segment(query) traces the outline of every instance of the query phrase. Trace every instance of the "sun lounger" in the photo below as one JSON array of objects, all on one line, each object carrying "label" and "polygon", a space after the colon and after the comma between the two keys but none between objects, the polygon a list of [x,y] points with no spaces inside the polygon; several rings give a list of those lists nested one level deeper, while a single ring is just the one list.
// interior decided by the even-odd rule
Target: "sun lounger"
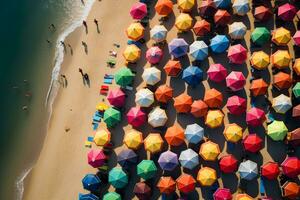
[{"label": "sun lounger", "polygon": [[88,138],[87,136],[87,140],[90,142],[93,142],[94,141],[94,137],[90,136]]},{"label": "sun lounger", "polygon": [[101,116],[94,114],[93,119],[93,121],[97,122],[101,122]]},{"label": "sun lounger", "polygon": [[112,84],[113,79],[110,78],[106,79],[108,78],[104,78],[103,83],[108,84]]},{"label": "sun lounger", "polygon": [[114,75],[106,74],[105,74],[104,78],[109,79],[114,79]]},{"label": "sun lounger", "polygon": [[100,90],[100,94],[105,95],[107,95],[109,88],[109,86],[105,85],[101,85]]},{"label": "sun lounger", "polygon": [[112,59],[108,59],[110,60],[107,60],[106,64],[107,62],[107,65],[113,66],[116,65],[116,61]]},{"label": "sun lounger", "polygon": [[97,130],[98,126],[100,125],[98,123],[100,122],[93,122],[93,130]]},{"label": "sun lounger", "polygon": [[92,147],[92,142],[88,141],[85,141],[85,147],[90,148]]}]

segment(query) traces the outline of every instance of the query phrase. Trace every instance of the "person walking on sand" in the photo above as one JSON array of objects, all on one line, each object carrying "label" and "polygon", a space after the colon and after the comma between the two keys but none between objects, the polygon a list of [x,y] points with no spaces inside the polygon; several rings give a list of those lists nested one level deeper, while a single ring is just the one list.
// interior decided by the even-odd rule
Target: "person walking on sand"
[{"label": "person walking on sand", "polygon": [[98,21],[95,17],[94,22],[95,23],[97,30],[97,32],[100,33],[99,26],[98,25]]},{"label": "person walking on sand", "polygon": [[79,69],[80,74],[81,72],[82,77],[84,77],[84,74],[82,69],[80,67]]},{"label": "person walking on sand", "polygon": [[71,45],[69,43],[68,46],[70,50],[71,55],[73,55],[73,50]]},{"label": "person walking on sand", "polygon": [[84,19],[83,21],[83,26],[85,27],[86,35],[88,32],[88,28],[87,23]]}]

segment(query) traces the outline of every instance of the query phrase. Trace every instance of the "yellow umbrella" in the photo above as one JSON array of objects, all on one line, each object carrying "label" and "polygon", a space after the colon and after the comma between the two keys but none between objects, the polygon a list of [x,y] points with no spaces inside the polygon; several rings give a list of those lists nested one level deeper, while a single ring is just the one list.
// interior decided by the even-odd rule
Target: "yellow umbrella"
[{"label": "yellow umbrella", "polygon": [[195,0],[178,0],[177,3],[180,10],[184,12],[187,12],[191,10],[195,4]]},{"label": "yellow umbrella", "polygon": [[270,62],[270,58],[269,55],[262,51],[256,51],[258,52],[254,52],[251,57],[250,62],[253,67],[259,70],[261,70],[267,68]]},{"label": "yellow umbrella", "polygon": [[219,110],[209,110],[206,117],[205,122],[205,124],[211,128],[216,128],[222,125],[224,117],[224,114]]},{"label": "yellow umbrella", "polygon": [[100,111],[104,111],[108,109],[110,107],[108,105],[102,102],[101,101],[98,105],[97,103],[96,109]]},{"label": "yellow umbrella", "polygon": [[176,19],[175,24],[176,28],[180,31],[187,31],[192,28],[192,24],[193,20],[191,16],[190,15],[185,13],[181,13]]},{"label": "yellow umbrella", "polygon": [[254,199],[247,194],[237,194],[236,196],[236,200],[252,200]]},{"label": "yellow umbrella", "polygon": [[123,53],[123,55],[126,60],[126,61],[134,63],[135,62],[140,58],[141,52],[141,51],[136,45],[132,44],[133,45],[128,45],[125,49]]},{"label": "yellow umbrella", "polygon": [[162,147],[163,147],[163,143],[164,143],[162,138],[160,134],[158,133],[151,133],[145,138],[144,143],[145,150],[146,150],[153,154],[153,153],[157,153],[157,152],[161,151]]},{"label": "yellow umbrella", "polygon": [[200,148],[199,153],[201,157],[205,160],[209,161],[213,161],[217,159],[218,155],[220,154],[220,150],[219,145],[213,142],[209,141],[208,141],[204,143],[203,143]]},{"label": "yellow umbrella", "polygon": [[134,22],[133,24],[132,22],[126,30],[126,34],[128,38],[135,41],[139,40],[144,36],[144,32],[145,30],[143,26],[139,23],[138,22]]},{"label": "yellow umbrella", "polygon": [[235,123],[231,123],[233,124],[227,124],[225,128],[223,133],[225,137],[225,138],[227,141],[235,143],[242,139],[243,134],[243,130],[242,127],[241,127]]},{"label": "yellow umbrella", "polygon": [[133,149],[135,150],[139,148],[143,141],[142,133],[134,129],[130,129],[132,130],[127,131],[125,134],[123,141],[124,143],[128,148]]},{"label": "yellow umbrella", "polygon": [[300,76],[300,58],[296,59],[293,66],[293,70],[295,71],[298,76]]},{"label": "yellow umbrella", "polygon": [[277,50],[273,55],[272,53],[271,60],[272,64],[276,67],[280,69],[282,69],[288,67],[289,67],[290,61],[291,61],[291,57],[288,51],[286,50]]},{"label": "yellow umbrella", "polygon": [[203,186],[209,186],[213,185],[217,178],[217,176],[216,171],[212,168],[208,167],[205,167],[201,168],[198,172],[197,177],[197,181]]},{"label": "yellow umbrella", "polygon": [[106,144],[110,142],[111,138],[111,136],[110,132],[109,132],[105,130],[100,130],[98,131],[97,131],[94,137],[94,141],[97,146],[105,146]]},{"label": "yellow umbrella", "polygon": [[273,31],[272,36],[272,41],[276,44],[280,46],[284,45],[288,45],[287,44],[291,39],[291,35],[290,31],[282,27],[280,28],[279,28]]}]

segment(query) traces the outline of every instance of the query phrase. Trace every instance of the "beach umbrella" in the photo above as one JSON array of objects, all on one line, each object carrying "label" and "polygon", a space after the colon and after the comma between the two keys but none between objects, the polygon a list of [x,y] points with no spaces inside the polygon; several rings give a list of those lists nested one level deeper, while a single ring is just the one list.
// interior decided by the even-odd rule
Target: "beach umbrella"
[{"label": "beach umbrella", "polygon": [[147,61],[151,64],[155,64],[159,63],[163,56],[163,52],[159,47],[155,46],[151,47],[146,51],[146,57]]},{"label": "beach umbrella", "polygon": [[103,197],[103,200],[121,200],[121,195],[115,192],[110,192],[106,193]]},{"label": "beach umbrella", "polygon": [[247,194],[237,194],[235,199],[238,200],[253,200],[253,198]]},{"label": "beach umbrella", "polygon": [[182,38],[176,38],[172,39],[170,43],[168,45],[169,53],[176,58],[178,58],[182,56],[186,55],[186,54],[188,50],[188,45],[186,41]]},{"label": "beach umbrella", "polygon": [[296,157],[286,157],[286,158],[281,164],[281,166],[283,174],[290,178],[296,178],[300,173],[300,160]]},{"label": "beach umbrella", "polygon": [[197,166],[199,165],[199,158],[197,153],[191,149],[189,149],[191,148],[187,149],[183,151],[182,150],[179,157],[179,161],[182,167],[192,170],[193,169]]},{"label": "beach umbrella", "polygon": [[134,75],[130,69],[126,67],[121,67],[115,74],[114,78],[116,83],[117,84],[122,87],[125,87],[131,84],[132,84],[132,83],[134,76]]},{"label": "beach umbrella", "polygon": [[230,46],[228,52],[227,56],[228,56],[230,63],[239,64],[243,64],[247,58],[247,49],[240,44],[238,44],[236,45]]},{"label": "beach umbrella", "polygon": [[143,73],[142,76],[143,80],[145,81],[147,85],[154,85],[160,81],[161,79],[161,71],[155,67],[151,67],[149,68],[145,68]]},{"label": "beach umbrella", "polygon": [[227,69],[221,64],[212,64],[207,71],[208,78],[213,81],[218,83],[224,80],[225,80],[225,79],[227,75]]},{"label": "beach umbrella", "polygon": [[139,127],[143,125],[146,121],[147,117],[145,112],[142,111],[140,107],[132,107],[127,113],[127,119],[128,123],[135,127]]},{"label": "beach umbrella", "polygon": [[297,128],[290,132],[288,132],[287,137],[287,139],[288,143],[296,147],[300,145],[300,128]]},{"label": "beach umbrella", "polygon": [[292,88],[293,93],[296,98],[299,98],[300,96],[300,82],[295,83],[297,84]]},{"label": "beach umbrella", "polygon": [[126,30],[126,34],[128,38],[134,41],[137,41],[141,39],[142,37],[143,39],[145,29],[144,28],[139,22],[134,22],[129,25],[129,26]]},{"label": "beach umbrella", "polygon": [[175,22],[175,26],[178,30],[179,31],[187,31],[191,29],[192,28],[193,20],[191,16],[189,14],[185,13],[180,13],[176,18]]},{"label": "beach umbrella", "polygon": [[148,117],[148,122],[151,126],[155,128],[157,127],[161,127],[165,125],[167,121],[168,118],[166,114],[165,110],[164,110],[159,107],[155,107],[149,114]]},{"label": "beach umbrella", "polygon": [[77,199],[82,200],[99,200],[99,198],[95,195],[91,193],[87,194],[79,194],[79,198]]},{"label": "beach umbrella", "polygon": [[278,17],[285,21],[293,21],[294,18],[297,12],[296,7],[289,3],[287,3],[278,7]]},{"label": "beach umbrella", "polygon": [[260,79],[256,79],[251,82],[250,90],[252,95],[255,97],[261,95],[265,95],[267,92],[268,88],[268,84],[261,78]]},{"label": "beach umbrella", "polygon": [[147,14],[147,5],[144,3],[138,2],[133,4],[130,10],[130,14],[132,18],[136,20],[140,20],[144,18]]},{"label": "beach umbrella", "polygon": [[122,107],[125,103],[126,96],[124,92],[119,88],[111,90],[108,93],[107,99],[111,105],[115,106],[116,107]]},{"label": "beach umbrella", "polygon": [[213,142],[209,141],[202,143],[200,148],[199,153],[202,158],[207,161],[215,161],[220,153],[220,150],[219,145]]},{"label": "beach umbrella", "polygon": [[209,110],[206,117],[205,122],[206,125],[211,128],[216,128],[222,125],[223,124],[224,114],[223,115],[222,111],[218,110]]},{"label": "beach umbrella", "polygon": [[290,61],[291,61],[291,57],[288,51],[286,50],[278,50],[273,54],[271,56],[271,63],[276,67],[279,69],[283,69],[284,68],[289,67]]},{"label": "beach umbrella", "polygon": [[272,42],[276,43],[275,44],[279,46],[283,46],[287,45],[287,44],[291,39],[291,35],[290,31],[282,27],[275,29],[272,33]]},{"label": "beach umbrella", "polygon": [[235,22],[230,25],[229,24],[229,29],[228,34],[230,35],[231,39],[237,40],[239,39],[243,39],[246,33],[247,29],[247,27],[243,24],[245,23],[239,22]]},{"label": "beach umbrella", "polygon": [[222,8],[220,9],[227,8],[230,6],[231,2],[231,0],[214,0],[214,3],[217,8]]},{"label": "beach umbrella", "polygon": [[143,138],[142,133],[134,129],[132,129],[130,130],[125,132],[125,133],[124,137],[123,142],[127,147],[131,149],[136,150],[139,148],[143,141]]},{"label": "beach umbrella", "polygon": [[170,127],[166,130],[165,136],[164,136],[168,144],[172,146],[180,146],[184,141],[185,136],[184,135],[184,130],[178,125],[174,125]]},{"label": "beach umbrella", "polygon": [[238,161],[237,160],[233,155],[229,154],[224,156],[220,159],[219,164],[220,170],[224,173],[232,173],[236,171],[237,169],[237,165]]},{"label": "beach umbrella", "polygon": [[192,86],[195,86],[199,84],[203,79],[203,71],[198,67],[194,66],[190,66],[188,67],[183,70],[182,79],[188,84]]},{"label": "beach umbrella", "polygon": [[133,150],[129,149],[124,149],[119,153],[118,153],[117,157],[117,161],[123,168],[128,169],[133,166],[135,166],[138,160],[138,156],[137,155]]},{"label": "beach umbrella", "polygon": [[114,167],[109,171],[108,180],[110,184],[114,187],[118,189],[119,188],[124,188],[128,183],[128,177],[126,173],[121,169],[123,168],[118,167]]},{"label": "beach umbrella", "polygon": [[298,106],[293,107],[292,116],[295,117],[299,117],[300,115],[300,105],[296,105]]},{"label": "beach umbrella", "polygon": [[152,178],[156,175],[157,169],[156,165],[155,165],[154,161],[150,160],[142,160],[137,166],[137,175],[146,180]]},{"label": "beach umbrella", "polygon": [[283,73],[285,72],[280,72],[276,74],[275,74],[273,78],[273,84],[278,90],[287,89],[291,87],[292,83],[292,79],[290,75],[291,74]]},{"label": "beach umbrella", "polygon": [[207,104],[204,101],[200,100],[197,100],[193,101],[193,102],[191,106],[191,114],[195,117],[203,117],[207,114],[208,108]]},{"label": "beach umbrella", "polygon": [[247,106],[247,102],[245,98],[240,97],[236,95],[229,97],[227,100],[226,106],[230,114],[239,115],[245,113]]},{"label": "beach umbrella", "polygon": [[210,32],[211,28],[211,27],[210,23],[205,20],[206,19],[202,19],[197,21],[196,22],[193,27],[193,30],[196,36],[202,36]]},{"label": "beach umbrella", "polygon": [[197,177],[197,181],[203,186],[212,186],[215,182],[217,178],[217,176],[216,172],[213,168],[207,167],[202,167],[198,172]]},{"label": "beach umbrella", "polygon": [[273,15],[272,11],[269,8],[262,5],[263,6],[259,6],[255,7],[254,14],[255,19],[259,20],[260,21],[268,21]]},{"label": "beach umbrella", "polygon": [[249,4],[249,0],[234,0],[234,2],[232,6],[234,11],[237,15],[243,16],[247,14],[250,9]]},{"label": "beach umbrella", "polygon": [[293,69],[299,77],[300,75],[300,58],[296,59],[295,59],[293,67]]},{"label": "beach umbrella", "polygon": [[250,59],[250,62],[251,66],[258,70],[261,70],[267,68],[270,63],[270,59],[269,55],[262,51],[258,51],[253,53]]},{"label": "beach umbrella", "polygon": [[267,126],[267,135],[272,139],[275,141],[282,141],[285,137],[287,134],[288,130],[286,126],[283,121],[274,120],[272,123]]},{"label": "beach umbrella", "polygon": [[127,62],[134,63],[139,59],[141,55],[141,50],[134,44],[130,44],[132,45],[127,45],[123,53],[123,56]]},{"label": "beach umbrella", "polygon": [[193,7],[195,4],[195,0],[178,0],[177,3],[179,9],[183,12],[187,12],[191,11]]},{"label": "beach umbrella", "polygon": [[163,152],[159,157],[158,162],[158,163],[160,166],[162,170],[171,171],[172,171],[177,167],[178,163],[178,159],[177,154],[172,152],[168,150],[168,151]]},{"label": "beach umbrella", "polygon": [[223,97],[222,93],[217,90],[213,88],[212,89],[206,90],[205,93],[204,98],[204,102],[209,106],[207,107],[214,108],[220,108],[222,106],[223,102]]},{"label": "beach umbrella", "polygon": [[191,124],[187,125],[184,133],[185,134],[185,138],[189,141],[188,142],[195,144],[199,143],[203,138],[204,136],[204,129],[199,125],[195,123],[193,124]]},{"label": "beach umbrella", "polygon": [[213,1],[214,0],[202,0],[198,8],[200,16],[204,18],[212,17],[216,11],[217,9]]},{"label": "beach umbrella", "polygon": [[166,103],[172,99],[173,95],[173,89],[167,85],[165,84],[166,85],[162,85],[157,88],[155,92],[155,97],[157,101],[164,103]]},{"label": "beach umbrella", "polygon": [[214,16],[214,21],[217,26],[219,25],[220,26],[226,26],[231,20],[231,16],[227,10],[223,10],[219,9],[219,11],[218,9]]},{"label": "beach umbrella", "polygon": [[91,191],[95,191],[99,189],[100,189],[101,181],[99,177],[93,174],[87,174],[82,180],[82,184],[84,189]]},{"label": "beach umbrella", "polygon": [[96,109],[99,111],[104,111],[110,107],[106,104],[102,102],[101,102],[96,105]]},{"label": "beach umbrella", "polygon": [[214,192],[213,196],[214,200],[230,200],[232,199],[232,195],[229,189],[225,188],[219,188]]},{"label": "beach umbrella", "polygon": [[93,149],[89,151],[87,155],[88,159],[88,165],[89,163],[92,167],[97,168],[102,166],[102,164],[103,166],[106,160],[106,157],[103,151],[104,150],[97,149]]},{"label": "beach umbrella", "polygon": [[158,0],[155,6],[155,10],[158,15],[166,16],[173,12],[173,4],[171,0]]},{"label": "beach umbrella", "polygon": [[147,88],[142,88],[144,89],[140,89],[136,94],[135,100],[136,104],[137,104],[142,107],[150,107],[154,101],[154,96],[152,91],[151,91]]},{"label": "beach umbrella", "polygon": [[280,95],[272,99],[272,106],[273,108],[277,113],[284,114],[293,107],[292,106],[291,98],[283,94],[280,94]]},{"label": "beach umbrella", "polygon": [[256,44],[256,45],[260,45],[261,46],[268,42],[270,39],[270,33],[268,29],[264,27],[259,27],[255,28],[251,34],[251,38],[252,42]]},{"label": "beach umbrella", "polygon": [[192,58],[192,59],[197,60],[203,60],[207,58],[208,54],[208,47],[204,41],[195,41],[190,45],[189,49],[189,53]]},{"label": "beach umbrella", "polygon": [[111,107],[112,108],[107,109],[104,113],[104,122],[106,123],[107,127],[111,128],[117,125],[121,120],[121,115],[120,111],[116,109]]},{"label": "beach umbrella", "polygon": [[161,42],[165,41],[165,40],[167,36],[167,32],[168,32],[166,28],[164,27],[166,26],[160,25],[155,25],[150,31],[150,35],[151,39],[158,43]]},{"label": "beach umbrella", "polygon": [[186,194],[191,192],[194,191],[196,182],[197,181],[193,178],[194,177],[188,174],[184,173],[180,175],[176,180],[177,187],[180,192],[185,193],[186,193]]},{"label": "beach umbrella", "polygon": [[246,114],[246,123],[250,126],[259,126],[266,120],[265,113],[263,110],[255,107],[253,107],[249,109]]},{"label": "beach umbrella", "polygon": [[257,177],[258,173],[258,170],[257,163],[254,162],[250,160],[246,160],[241,163],[240,164],[238,169],[241,179],[248,180],[248,181],[252,180]]},{"label": "beach umbrella", "polygon": [[275,162],[268,162],[262,166],[261,169],[261,175],[266,178],[270,180],[278,179],[277,178],[280,172],[279,167],[279,165]]},{"label": "beach umbrella", "polygon": [[145,138],[144,142],[144,146],[146,151],[148,151],[153,154],[161,151],[161,150],[163,146],[164,142],[162,138],[159,133],[151,133]]},{"label": "beach umbrella", "polygon": [[164,176],[160,178],[157,184],[157,186],[161,193],[166,194],[170,194],[174,192],[175,192],[176,188],[176,183],[173,179],[172,177],[168,176]]},{"label": "beach umbrella", "polygon": [[217,53],[221,53],[225,52],[228,48],[229,46],[229,42],[228,38],[224,35],[217,35],[213,37],[210,42],[210,47],[212,51],[212,52]]},{"label": "beach umbrella", "polygon": [[245,150],[252,153],[256,153],[262,149],[263,147],[263,140],[256,134],[252,133],[248,135],[243,139],[243,146]]},{"label": "beach umbrella", "polygon": [[232,71],[226,78],[226,86],[232,90],[233,91],[238,91],[243,89],[246,83],[246,79],[243,74],[242,72],[236,71]]},{"label": "beach umbrella", "polygon": [[95,144],[98,146],[104,146],[110,142],[111,138],[111,133],[103,129],[100,129],[102,130],[98,130],[95,134],[94,139]]},{"label": "beach umbrella", "polygon": [[177,77],[180,72],[181,72],[182,68],[181,63],[179,61],[173,60],[169,60],[165,66],[164,65],[164,69],[166,73],[168,76]]},{"label": "beach umbrella", "polygon": [[143,199],[149,199],[151,196],[151,189],[146,183],[142,182],[139,182],[135,184],[133,191],[137,198],[142,200]]},{"label": "beach umbrella", "polygon": [[177,113],[186,113],[190,112],[191,106],[193,102],[192,97],[186,94],[182,94],[174,98],[174,106],[176,110]]},{"label": "beach umbrella", "polygon": [[226,140],[233,143],[237,143],[238,141],[242,139],[243,134],[243,130],[242,127],[241,127],[235,123],[230,123],[232,124],[226,124],[225,128],[223,132],[224,135]]},{"label": "beach umbrella", "polygon": [[296,32],[293,36],[294,43],[298,46],[300,46],[300,31],[299,30],[297,31]]},{"label": "beach umbrella", "polygon": [[289,199],[297,199],[298,196],[299,198],[300,192],[300,186],[296,183],[295,182],[287,181],[282,187],[282,196]]}]

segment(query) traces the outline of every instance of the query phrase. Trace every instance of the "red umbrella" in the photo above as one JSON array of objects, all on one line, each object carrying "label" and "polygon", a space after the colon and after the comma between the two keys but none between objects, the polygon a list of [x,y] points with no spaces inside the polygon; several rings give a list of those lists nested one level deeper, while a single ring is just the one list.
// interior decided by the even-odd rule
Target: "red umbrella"
[{"label": "red umbrella", "polygon": [[146,57],[147,61],[151,64],[156,64],[161,60],[163,56],[163,52],[159,47],[155,46],[154,47],[150,47],[147,51],[146,53]]},{"label": "red umbrella", "polygon": [[254,15],[255,18],[260,21],[265,21],[269,20],[272,16],[273,15],[271,11],[268,7],[263,6],[259,6],[255,8]]},{"label": "red umbrella", "polygon": [[243,145],[246,151],[250,152],[255,153],[261,150],[263,146],[263,140],[256,134],[250,134],[246,136],[243,140]]},{"label": "red umbrella", "polygon": [[208,106],[207,105],[204,101],[200,100],[197,100],[193,101],[193,102],[191,106],[191,114],[195,117],[203,117],[207,114],[208,110]]},{"label": "red umbrella", "polygon": [[166,73],[168,76],[177,77],[180,72],[181,72],[182,68],[181,63],[179,61],[173,60],[169,60],[165,66],[164,65],[164,69]]},{"label": "red umbrella", "polygon": [[244,113],[246,110],[247,106],[247,102],[245,98],[240,97],[236,95],[234,96],[232,96],[228,98],[227,103],[226,105],[228,110],[229,110],[229,113],[236,115],[240,115]]},{"label": "red umbrella", "polygon": [[251,126],[259,126],[266,120],[265,113],[264,111],[258,108],[254,107],[253,107],[247,111],[246,116],[246,123]]},{"label": "red umbrella", "polygon": [[295,117],[300,117],[300,104],[298,105],[294,107],[293,106],[292,116]]},{"label": "red umbrella", "polygon": [[220,159],[219,164],[220,170],[224,173],[232,173],[236,171],[238,166],[237,167],[238,162],[236,158],[233,155],[229,154],[224,156]]},{"label": "red umbrella", "polygon": [[217,10],[215,5],[213,1],[214,0],[203,0],[200,5],[198,9],[199,9],[199,13],[201,17],[206,18],[213,16],[216,11]]},{"label": "red umbrella", "polygon": [[296,7],[288,3],[287,3],[283,5],[278,8],[278,17],[285,21],[292,21],[295,16],[297,12]]},{"label": "red umbrella", "polygon": [[217,10],[217,11],[214,16],[214,21],[216,25],[225,26],[231,21],[231,16],[228,12],[227,10]]},{"label": "red umbrella", "polygon": [[203,19],[198,21],[194,24],[193,30],[197,37],[198,36],[202,36],[210,32],[211,28],[210,23]]},{"label": "red umbrella", "polygon": [[151,196],[151,189],[146,183],[142,182],[137,182],[139,183],[136,183],[133,191],[137,197],[138,199],[145,200],[150,198]]},{"label": "red umbrella", "polygon": [[183,174],[179,177],[176,179],[177,187],[180,192],[187,193],[192,192],[195,188],[196,181],[191,175],[187,174],[183,173],[185,174]]},{"label": "red umbrella", "polygon": [[229,189],[225,188],[219,188],[214,192],[213,196],[214,200],[230,200],[232,199],[232,195]]},{"label": "red umbrella", "polygon": [[233,91],[237,91],[243,89],[245,84],[246,84],[246,79],[243,74],[242,72],[236,71],[232,71],[226,78],[226,86],[232,90]]},{"label": "red umbrella", "polygon": [[300,173],[300,160],[296,157],[286,157],[286,158],[281,164],[282,170],[285,175],[291,178],[297,177]]},{"label": "red umbrella", "polygon": [[236,44],[238,45],[234,45],[230,47],[228,51],[228,55],[227,55],[229,59],[230,62],[236,64],[243,64],[247,58],[247,49],[240,44]]},{"label": "red umbrella", "polygon": [[133,4],[130,10],[130,15],[131,15],[133,19],[139,20],[144,18],[147,14],[147,5],[143,3],[139,2],[138,2],[134,4]]},{"label": "red umbrella", "polygon": [[108,100],[110,104],[116,107],[121,107],[125,104],[125,100],[126,96],[124,92],[119,88],[112,90],[110,90],[108,94],[107,99]]},{"label": "red umbrella", "polygon": [[280,172],[279,167],[279,165],[275,162],[269,162],[265,164],[261,167],[261,175],[265,177],[270,180],[272,180],[276,179]]},{"label": "red umbrella", "polygon": [[92,167],[97,168],[102,166],[103,165],[104,165],[106,159],[106,155],[104,154],[103,150],[97,149],[93,149],[89,151],[87,156],[88,158],[88,165],[89,163]]},{"label": "red umbrella", "polygon": [[128,111],[127,115],[127,119],[128,123],[135,127],[138,127],[142,125],[146,122],[146,113],[143,112],[140,107],[133,107]]},{"label": "red umbrella", "polygon": [[293,39],[296,45],[299,46],[300,46],[300,31],[299,30],[297,31],[296,32],[293,37]]},{"label": "red umbrella", "polygon": [[207,74],[210,80],[214,81],[215,82],[220,82],[224,80],[225,80],[225,79],[227,75],[227,71],[225,67],[221,64],[212,64],[211,66],[210,64],[209,70],[208,68]]}]

